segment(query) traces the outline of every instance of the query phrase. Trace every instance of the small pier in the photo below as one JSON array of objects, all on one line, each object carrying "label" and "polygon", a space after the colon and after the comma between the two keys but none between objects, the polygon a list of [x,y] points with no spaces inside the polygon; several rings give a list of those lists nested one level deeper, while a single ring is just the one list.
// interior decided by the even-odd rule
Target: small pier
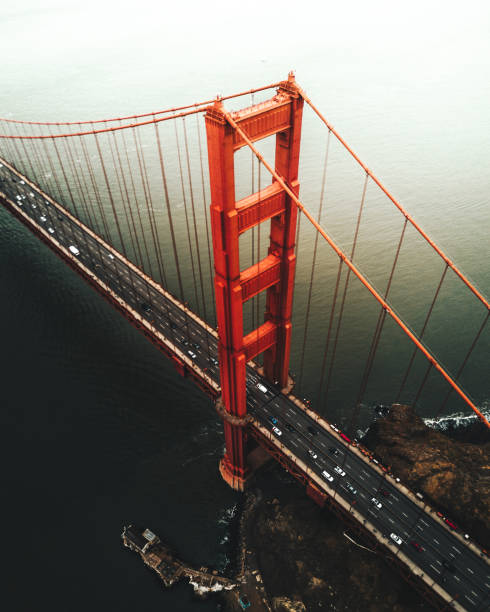
[{"label": "small pier", "polygon": [[185,577],[193,587],[196,594],[201,597],[205,597],[210,593],[226,590],[230,591],[238,587],[237,583],[218,574],[216,570],[211,571],[206,567],[195,569],[190,567],[176,557],[172,550],[160,540],[158,536],[148,529],[142,529],[129,525],[123,529],[121,536],[125,546],[139,554],[145,564],[158,574],[166,587],[169,587]]}]

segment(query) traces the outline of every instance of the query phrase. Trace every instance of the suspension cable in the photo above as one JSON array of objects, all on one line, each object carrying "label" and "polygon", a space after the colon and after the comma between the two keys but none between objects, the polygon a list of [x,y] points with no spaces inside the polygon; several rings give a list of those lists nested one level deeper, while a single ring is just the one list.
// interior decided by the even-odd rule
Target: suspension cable
[{"label": "suspension cable", "polygon": [[147,205],[150,227],[154,243],[158,269],[160,274],[160,282],[167,286],[166,275],[161,247],[154,209],[148,177],[143,149],[141,144],[140,131],[133,130],[133,134],[135,137],[135,141],[143,188]]},{"label": "suspension cable", "polygon": [[[122,185],[124,190],[124,197],[121,195],[123,202],[123,207],[125,208],[127,224],[131,236],[132,233],[133,249],[137,266],[142,270],[143,263],[143,259],[137,233],[136,226],[132,210],[125,174],[123,170],[122,163],[116,136],[116,132],[112,133],[115,155],[114,165],[118,162]],[[130,221],[128,218],[129,214]]]},{"label": "suspension cable", "polygon": [[490,303],[444,253],[430,238],[424,231],[407,212],[403,207],[385,187],[381,182],[360,159],[347,144],[333,127],[326,119],[301,88],[297,86],[298,92],[316,114],[344,147],[392,202],[404,216],[426,241],[447,264],[480,301],[490,310]]},{"label": "suspension cable", "polygon": [[[347,270],[337,323],[327,380],[325,394],[325,408],[328,402],[328,395],[335,361],[338,343],[343,317],[345,305],[351,272],[350,267]],[[366,174],[356,225],[351,252],[350,259],[352,261],[354,257],[358,238],[361,220],[364,207],[365,199],[367,188],[368,175]]]},{"label": "suspension cable", "polygon": [[[300,366],[299,387],[302,392],[302,388],[304,365],[304,361],[309,321],[313,285],[319,236],[318,232],[316,232],[315,237],[313,254],[309,289],[307,301],[307,306],[305,314],[304,332]],[[317,219],[320,224],[324,200],[325,187],[329,154],[330,138],[331,135],[329,131],[327,138],[323,171],[320,200]]]},{"label": "suspension cable", "polygon": [[318,224],[293,191],[286,183],[282,177],[274,170],[256,148],[247,136],[234,120],[230,113],[223,109],[224,114],[227,120],[233,128],[237,131],[244,141],[254,152],[257,157],[264,165],[281,186],[303,212],[308,219],[331,247],[342,259],[348,267],[402,329],[405,333],[419,348],[426,357],[446,380],[490,429],[490,424],[486,418],[477,407],[471,399],[436,360],[429,351],[418,339],[409,328],[384,299],[380,295],[349,258],[337,245],[322,227]]},{"label": "suspension cable", "polygon": [[[418,335],[421,340],[424,334],[438,296],[447,272],[449,267],[447,263],[446,263],[437,287],[431,304],[429,308],[422,328]],[[415,346],[409,363],[403,379],[398,392],[395,402],[398,402],[401,395],[405,386],[407,380],[415,359],[417,351],[417,347]]]},{"label": "suspension cable", "polygon": [[[214,99],[205,101],[153,112],[122,117],[101,119],[102,120],[94,120],[67,122],[46,122],[18,120],[6,118],[0,118],[0,121],[17,124],[32,125],[54,125],[58,126],[67,125],[74,125],[91,124],[104,123],[134,119],[157,115],[172,113],[211,104],[216,100]],[[220,97],[221,100],[226,100],[251,94],[280,86],[281,82],[277,82],[272,84],[229,95],[224,97]]]},{"label": "suspension cable", "polygon": [[[362,378],[358,394],[349,424],[349,431],[352,432],[357,422],[362,400],[365,394],[375,358],[385,321],[386,317],[386,310],[382,307],[378,316],[378,319],[371,343]],[[407,226],[407,221],[405,218],[389,278],[383,299],[387,300],[398,261]]]},{"label": "suspension cable", "polygon": [[130,163],[126,141],[124,132],[121,133],[123,144],[123,149],[125,153],[125,159],[128,170],[130,181],[132,194],[134,201],[143,242],[144,249],[148,266],[149,276],[154,279],[155,276],[153,270],[152,262],[150,256],[144,227],[141,214],[135,182],[133,175],[132,164]]},{"label": "suspension cable", "polygon": [[185,192],[183,171],[181,158],[180,145],[177,129],[177,124],[175,121],[174,128],[176,141],[181,185],[182,197],[184,207],[185,219],[187,231],[187,238],[192,271],[192,274],[194,286],[194,292],[197,310],[199,311],[199,302],[197,288],[197,284],[193,252],[192,247],[187,204],[187,200]]},{"label": "suspension cable", "polygon": [[51,134],[19,136],[0,134],[0,138],[9,140],[18,139],[34,140],[39,139],[52,139],[99,134],[104,133],[124,130],[162,122],[198,113],[202,113],[207,111],[206,107],[175,114],[170,116],[161,117],[154,119],[141,122],[118,126],[98,129],[94,129],[90,131],[82,131],[71,133]]},{"label": "suspension cable", "polygon": [[199,238],[197,228],[195,204],[190,161],[187,131],[185,120],[183,117],[182,121],[184,137],[184,145],[186,157],[189,191],[192,211],[195,245],[197,257],[197,266],[199,273],[201,292],[201,296],[203,307],[204,318],[207,322],[207,316],[206,303],[204,291],[203,274],[202,269]]},{"label": "suspension cable", "polygon": [[[488,311],[467,353],[460,367],[457,372],[455,379],[458,380],[464,369],[473,351],[473,350],[479,339],[490,317],[490,311]],[[447,394],[436,415],[434,418],[438,417],[440,413],[445,407],[453,390],[451,386]]]},{"label": "suspension cable", "polygon": [[[203,211],[205,222],[208,255],[209,277],[209,285],[212,289],[213,285],[212,261],[211,250],[211,245],[210,232],[208,218],[208,210],[204,174],[203,153],[202,148],[200,124],[198,115],[195,115],[198,138],[198,142],[200,162],[200,169],[201,175]],[[213,321],[215,327],[216,325],[216,314],[213,306]]]}]

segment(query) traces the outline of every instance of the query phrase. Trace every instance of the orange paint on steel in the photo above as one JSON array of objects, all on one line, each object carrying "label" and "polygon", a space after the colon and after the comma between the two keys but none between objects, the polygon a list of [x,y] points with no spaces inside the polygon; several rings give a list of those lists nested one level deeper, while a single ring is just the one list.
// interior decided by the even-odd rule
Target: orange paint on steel
[{"label": "orange paint on steel", "polygon": [[164,117],[156,118],[147,121],[119,126],[83,132],[60,134],[38,135],[8,135],[0,134],[0,138],[11,139],[33,140],[38,139],[51,139],[72,137],[98,134],[107,132],[111,132],[153,124],[198,113],[206,112],[207,107],[205,107]]},{"label": "orange paint on steel", "polygon": [[[99,120],[91,121],[54,122],[45,122],[27,121],[4,118],[0,118],[0,121],[11,123],[33,125],[77,125],[101,123],[116,121],[120,121],[164,114],[199,107],[213,103],[214,99],[206,101],[154,112],[123,117],[103,119]],[[264,86],[219,98],[222,100],[226,100],[262,91],[280,86],[280,82]]]},{"label": "orange paint on steel", "polygon": [[490,429],[490,424],[486,418],[473,402],[411,331],[403,321],[390,307],[352,262],[307,210],[299,199],[283,180],[268,163],[233,119],[229,112],[224,111],[224,115],[232,127],[237,131],[259,160],[264,165],[292,199],[312,224],[337,254],[375,298],[431,363],[478,416],[483,423]]},{"label": "orange paint on steel", "polygon": [[403,207],[385,187],[380,181],[360,159],[336,131],[312,102],[302,89],[298,87],[299,93],[317,115],[334,135],[377,185],[400,211],[411,224],[464,283],[481,302],[490,310],[490,303],[476,288],[435,243],[430,238],[424,231],[407,212]]}]

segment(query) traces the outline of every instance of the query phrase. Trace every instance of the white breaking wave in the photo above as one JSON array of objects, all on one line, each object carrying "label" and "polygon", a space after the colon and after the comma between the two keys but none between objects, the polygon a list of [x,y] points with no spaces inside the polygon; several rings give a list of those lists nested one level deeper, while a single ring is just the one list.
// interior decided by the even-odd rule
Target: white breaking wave
[{"label": "white breaking wave", "polygon": [[204,595],[211,592],[219,592],[223,590],[231,590],[237,586],[236,584],[224,585],[219,583],[215,583],[212,587],[207,587],[200,585],[196,582],[189,580],[189,584],[193,586],[195,592],[200,595]]},{"label": "white breaking wave", "polygon": [[[474,423],[479,417],[475,414],[454,413],[449,415],[443,416],[436,419],[429,418],[423,419],[425,424],[429,427],[436,429],[444,430],[450,427],[463,427]],[[485,406],[481,410],[482,414],[488,419],[490,418],[490,408],[488,408],[488,402],[485,402]]]}]

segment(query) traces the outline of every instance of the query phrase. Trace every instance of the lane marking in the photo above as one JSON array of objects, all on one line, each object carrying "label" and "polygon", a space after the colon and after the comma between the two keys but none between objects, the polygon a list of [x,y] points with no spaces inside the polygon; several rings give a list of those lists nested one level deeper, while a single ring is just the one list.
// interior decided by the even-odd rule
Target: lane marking
[{"label": "lane marking", "polygon": [[439,574],[440,574],[440,571],[435,567],[431,564],[430,563],[430,567]]}]

